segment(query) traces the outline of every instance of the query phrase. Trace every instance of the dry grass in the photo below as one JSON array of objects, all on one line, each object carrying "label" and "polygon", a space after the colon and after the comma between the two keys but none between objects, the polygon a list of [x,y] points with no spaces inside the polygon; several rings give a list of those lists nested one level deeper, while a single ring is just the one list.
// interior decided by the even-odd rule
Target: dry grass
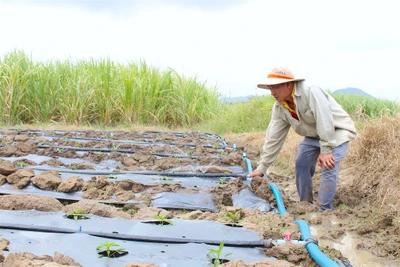
[{"label": "dry grass", "polygon": [[400,188],[400,154],[400,116],[396,117],[384,117],[368,121],[365,128],[356,140],[351,143],[351,147],[345,160],[346,172],[351,173],[354,177],[351,187],[353,196],[363,198],[375,206],[379,207],[383,207],[400,214],[400,200],[399,196]]},{"label": "dry grass", "polygon": [[[341,199],[348,199],[347,204],[352,204],[356,205],[362,202],[368,203],[378,208],[383,208],[389,212],[395,212],[398,216],[400,213],[400,197],[399,199],[400,188],[400,116],[394,117],[385,116],[378,119],[371,119],[365,122],[364,128],[360,130],[358,138],[350,142],[349,149],[347,155],[344,159],[341,167],[338,193]],[[298,149],[298,145],[302,138],[291,130],[279,156],[275,163],[270,169],[271,172],[281,175],[292,175],[294,170],[295,159]],[[262,149],[265,135],[264,131],[255,133],[243,134],[233,134],[224,136],[229,143],[236,143],[238,147],[242,147],[250,155],[254,156],[254,162],[257,163]],[[319,181],[320,169],[318,167],[315,175],[316,181]]]},{"label": "dry grass", "polygon": [[[302,137],[298,135],[292,130],[290,130],[286,141],[282,149],[280,154],[275,162],[272,167],[268,170],[279,175],[290,175],[294,173],[294,167],[296,155],[297,155],[298,145],[302,138]],[[243,148],[255,165],[257,165],[260,155],[262,151],[265,137],[265,132],[252,132],[254,133],[234,134],[228,134],[223,136],[230,144],[235,143],[239,147]]]}]

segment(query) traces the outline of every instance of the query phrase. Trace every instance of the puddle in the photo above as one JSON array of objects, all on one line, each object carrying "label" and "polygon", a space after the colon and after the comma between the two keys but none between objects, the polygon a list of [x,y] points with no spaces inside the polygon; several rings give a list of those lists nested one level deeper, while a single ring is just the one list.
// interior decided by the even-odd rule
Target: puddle
[{"label": "puddle", "polygon": [[[340,251],[344,257],[346,257],[352,265],[354,267],[393,267],[400,266],[400,262],[394,264],[393,261],[387,263],[383,262],[381,258],[380,259],[375,256],[371,253],[367,251],[357,249],[357,239],[349,233],[346,233],[344,237],[340,240],[340,244],[331,240],[323,239],[319,238],[326,229],[322,226],[310,226],[310,232],[313,237],[317,238],[319,243],[319,247],[323,247],[327,246],[332,247]],[[334,224],[338,222],[332,222]]]}]

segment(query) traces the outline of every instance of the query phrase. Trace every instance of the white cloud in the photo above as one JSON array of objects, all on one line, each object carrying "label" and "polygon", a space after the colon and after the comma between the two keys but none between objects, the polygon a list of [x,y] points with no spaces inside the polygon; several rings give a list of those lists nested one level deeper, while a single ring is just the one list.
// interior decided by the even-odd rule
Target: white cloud
[{"label": "white cloud", "polygon": [[397,29],[400,19],[397,15],[395,1],[345,1],[289,0],[283,1],[250,0],[246,1],[231,1],[225,6],[214,6],[207,2],[153,1],[140,1],[133,5],[117,5],[112,12],[107,12],[112,6],[108,5],[101,9],[98,1],[95,9],[90,9],[90,0],[83,8],[79,5],[55,5],[50,2],[12,2],[0,3],[0,27],[3,37],[0,43],[0,55],[19,47],[39,60],[71,58],[108,57],[121,61],[134,61],[142,59],[151,65],[162,67],[171,67],[188,75],[197,75],[211,85],[217,84],[223,94],[239,96],[264,92],[254,87],[262,81],[272,67],[282,64],[291,67],[297,76],[302,76],[310,82],[332,90],[348,87],[357,87],[377,97],[395,99],[400,99],[400,83],[396,78],[397,64],[400,60],[400,33]]}]

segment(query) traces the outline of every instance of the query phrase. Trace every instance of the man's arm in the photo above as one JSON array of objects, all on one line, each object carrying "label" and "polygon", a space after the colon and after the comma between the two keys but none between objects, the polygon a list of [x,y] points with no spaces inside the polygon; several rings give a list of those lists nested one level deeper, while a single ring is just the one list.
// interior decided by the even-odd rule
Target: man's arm
[{"label": "man's arm", "polygon": [[265,141],[263,147],[263,151],[260,158],[259,164],[256,170],[247,175],[250,177],[257,176],[263,176],[259,174],[265,174],[270,165],[276,160],[287,136],[288,132],[290,128],[290,124],[280,117],[285,115],[279,113],[280,112],[275,105],[272,113],[272,117],[269,125],[267,129],[266,134]]}]

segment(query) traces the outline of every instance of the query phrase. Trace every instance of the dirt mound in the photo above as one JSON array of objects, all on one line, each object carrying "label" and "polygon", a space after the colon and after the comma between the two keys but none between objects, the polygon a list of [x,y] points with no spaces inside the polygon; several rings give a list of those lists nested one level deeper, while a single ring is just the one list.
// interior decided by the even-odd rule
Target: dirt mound
[{"label": "dirt mound", "polygon": [[[203,191],[198,188],[186,188],[179,183],[166,179],[147,184],[125,180],[118,180],[108,176],[94,175],[87,182],[77,175],[62,181],[58,173],[51,171],[35,175],[32,169],[23,167],[34,163],[24,160],[12,162],[4,160],[0,164],[0,184],[10,184],[16,190],[26,187],[31,183],[36,187],[57,192],[75,192],[82,191],[85,199],[77,202],[60,201],[52,198],[29,195],[0,195],[0,209],[9,210],[24,210],[57,211],[70,212],[81,209],[85,213],[110,218],[119,217],[127,219],[152,219],[159,214],[168,218],[179,218],[191,220],[212,220],[229,224],[227,213],[238,214],[237,221],[243,226],[260,234],[263,239],[280,240],[287,232],[291,233],[293,239],[301,239],[301,234],[295,220],[303,220],[321,230],[320,239],[339,242],[350,232],[357,235],[357,248],[368,250],[381,258],[400,259],[399,200],[397,196],[400,189],[397,179],[399,146],[386,140],[396,140],[400,131],[399,120],[383,120],[368,126],[360,137],[352,143],[348,156],[343,163],[340,182],[335,200],[336,211],[320,213],[315,211],[315,206],[298,202],[293,173],[293,166],[299,138],[291,132],[278,160],[266,177],[253,178],[250,185],[244,183],[243,177],[221,182]],[[55,166],[75,170],[83,169],[90,170],[92,166],[83,164],[64,164],[59,158],[79,158],[95,163],[110,160],[121,162],[118,170],[141,170],[145,168],[154,171],[170,171],[178,165],[196,164],[195,170],[202,173],[227,173],[231,170],[222,166],[239,165],[241,152],[247,153],[254,169],[262,149],[264,132],[223,136],[227,142],[238,146],[238,151],[220,153],[217,148],[199,146],[192,148],[168,145],[163,149],[148,145],[145,151],[131,155],[120,153],[119,149],[139,149],[128,144],[119,144],[118,148],[111,142],[90,142],[90,147],[107,147],[115,150],[109,153],[93,152],[78,153],[73,149],[66,150],[47,147],[38,152],[36,146],[49,146],[53,144],[46,139],[20,135],[3,139],[10,145],[0,148],[1,156],[6,157],[26,155],[32,153],[53,157],[52,160],[42,161],[42,165]],[[152,197],[160,192],[212,193],[219,212],[176,210],[169,210],[150,207]],[[279,261],[272,262],[264,261],[252,263],[245,263],[239,260],[229,262],[220,266],[317,266],[302,246],[290,244],[286,244],[264,251],[270,256],[276,257]],[[268,184],[273,182],[280,190],[288,213],[283,216],[273,213],[264,213],[253,209],[233,207],[232,196],[244,189],[250,189],[259,197],[275,205],[275,198]],[[100,203],[100,200],[108,200],[115,195],[117,201],[136,200],[138,205],[113,206]],[[320,247],[328,257],[346,259],[337,249]],[[58,138],[57,145],[73,145],[76,149],[85,146],[74,141]],[[153,153],[186,153],[184,157],[160,158]],[[28,253],[21,257],[21,261],[30,258],[33,262],[46,260],[40,256],[33,256]],[[164,141],[176,142],[181,140],[170,134]],[[191,158],[196,155],[200,155],[206,151],[210,152],[205,159]],[[320,170],[316,171],[313,188],[317,188]],[[103,137],[99,132],[93,131],[87,133],[94,138]],[[186,137],[191,142],[201,142],[194,136]],[[128,138],[128,134],[118,133],[119,139]],[[133,262],[130,266],[141,266]]]}]

